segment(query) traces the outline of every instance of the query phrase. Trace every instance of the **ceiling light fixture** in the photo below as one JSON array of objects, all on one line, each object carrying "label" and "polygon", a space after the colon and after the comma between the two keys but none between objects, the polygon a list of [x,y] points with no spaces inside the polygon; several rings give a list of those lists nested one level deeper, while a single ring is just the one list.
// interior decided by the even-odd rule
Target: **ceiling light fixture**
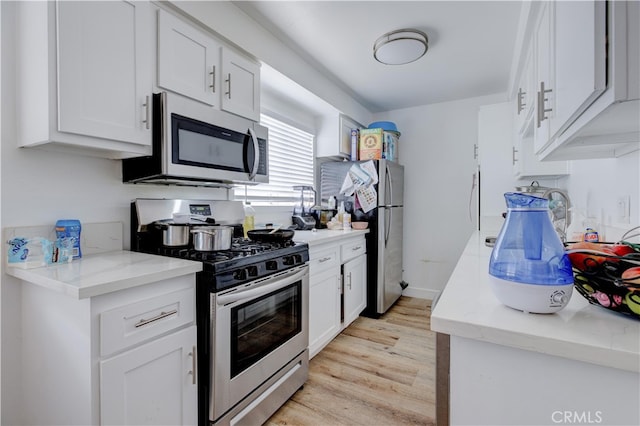
[{"label": "ceiling light fixture", "polygon": [[390,65],[399,65],[413,62],[422,57],[428,51],[428,38],[425,32],[414,29],[401,29],[386,33],[375,41],[373,48],[373,54],[375,59],[379,62]]}]

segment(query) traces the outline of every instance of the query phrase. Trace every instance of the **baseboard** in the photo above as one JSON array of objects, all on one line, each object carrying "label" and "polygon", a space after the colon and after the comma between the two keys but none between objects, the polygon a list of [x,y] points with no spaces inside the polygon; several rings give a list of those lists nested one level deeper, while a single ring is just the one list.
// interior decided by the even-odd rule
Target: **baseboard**
[{"label": "baseboard", "polygon": [[410,286],[404,289],[402,294],[405,296],[412,297],[429,300],[433,300],[439,295],[440,291],[431,289],[417,288]]}]

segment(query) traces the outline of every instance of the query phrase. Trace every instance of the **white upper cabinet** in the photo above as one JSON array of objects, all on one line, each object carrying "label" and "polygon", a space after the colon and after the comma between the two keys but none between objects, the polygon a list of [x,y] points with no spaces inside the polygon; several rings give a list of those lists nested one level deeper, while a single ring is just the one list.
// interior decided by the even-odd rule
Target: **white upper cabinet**
[{"label": "white upper cabinet", "polygon": [[[527,49],[523,48],[517,61],[518,70],[512,94],[517,105],[523,91],[521,87],[527,82],[528,62],[533,60],[533,78],[535,83],[534,140],[534,154],[544,161],[615,157],[640,149],[640,94],[639,37],[640,6],[638,2],[607,2],[591,0],[566,2],[528,2],[528,16],[522,26],[524,47],[531,44],[534,58],[529,58]],[[527,124],[526,116],[518,117],[518,126],[522,132]]]},{"label": "white upper cabinet", "polygon": [[17,47],[18,135],[20,146],[46,145],[59,149],[109,158],[123,158],[151,153],[150,98],[152,89],[151,60],[152,39],[148,2],[107,1],[103,2],[60,2],[19,2],[17,12],[18,43]]},{"label": "white upper cabinet", "polygon": [[199,28],[194,24],[179,18],[163,10],[158,10],[158,88],[169,90],[219,109],[256,121],[260,120],[260,63],[240,54],[224,45],[212,35]]},{"label": "white upper cabinet", "polygon": [[162,10],[158,10],[158,87],[172,91],[202,102],[209,105],[219,107],[220,103],[220,45],[210,36],[172,15]]},{"label": "white upper cabinet", "polygon": [[554,51],[552,56],[554,76],[552,87],[552,97],[555,101],[550,121],[550,132],[551,136],[563,130],[606,89],[606,1],[581,1],[571,2],[559,1],[553,3],[554,12],[552,30],[555,36],[553,45]]},{"label": "white upper cabinet", "polygon": [[352,150],[351,130],[365,127],[346,115],[335,112],[335,114],[330,114],[322,117],[317,138],[317,149],[316,153],[317,157],[338,157],[344,159],[350,159]]},{"label": "white upper cabinet", "polygon": [[222,52],[222,74],[223,84],[222,109],[229,112],[251,119],[255,121],[259,121],[260,115],[260,65],[257,63],[244,57],[229,49],[223,47]]}]

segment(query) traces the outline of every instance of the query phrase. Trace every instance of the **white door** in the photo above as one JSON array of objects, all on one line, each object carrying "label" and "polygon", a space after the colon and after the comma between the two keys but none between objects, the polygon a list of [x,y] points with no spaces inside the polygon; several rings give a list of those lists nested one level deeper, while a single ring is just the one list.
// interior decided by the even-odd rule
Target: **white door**
[{"label": "white door", "polygon": [[363,254],[348,262],[343,265],[343,279],[344,317],[343,326],[347,326],[357,318],[366,306],[366,287],[367,273],[366,254]]},{"label": "white door", "polygon": [[340,288],[341,286],[339,273],[337,269],[333,269],[321,273],[315,274],[310,277],[309,299],[309,347],[310,357],[314,356],[340,332]]},{"label": "white door", "polygon": [[219,75],[220,45],[210,36],[163,10],[158,10],[158,86],[197,100],[212,106],[219,106],[220,80]]},{"label": "white door", "polygon": [[195,425],[197,421],[197,385],[194,377],[196,365],[196,326],[191,327],[158,339],[100,362],[100,411],[102,424],[155,425],[163,424],[182,425]]},{"label": "white door", "polygon": [[222,108],[227,111],[259,122],[260,112],[260,66],[256,63],[249,60],[226,48],[222,48],[222,73],[223,85]]},{"label": "white door", "polygon": [[541,13],[536,25],[534,42],[535,50],[535,79],[536,83],[535,88],[536,92],[535,107],[534,149],[537,154],[548,144],[550,135],[549,132],[549,115],[552,109],[553,98],[551,94],[552,81],[551,62],[552,53],[551,34],[551,15],[552,5],[548,2],[542,2]]},{"label": "white door", "polygon": [[553,26],[555,37],[553,41],[555,51],[554,56],[554,110],[550,120],[550,136],[554,136],[558,131],[562,131],[600,95],[606,87],[606,1],[562,1],[554,2],[554,21]]},{"label": "white door", "polygon": [[149,99],[152,89],[150,60],[151,38],[148,2],[107,1],[95,2],[81,2],[59,1],[57,5],[58,100],[59,104],[58,131],[151,146],[150,113]]}]

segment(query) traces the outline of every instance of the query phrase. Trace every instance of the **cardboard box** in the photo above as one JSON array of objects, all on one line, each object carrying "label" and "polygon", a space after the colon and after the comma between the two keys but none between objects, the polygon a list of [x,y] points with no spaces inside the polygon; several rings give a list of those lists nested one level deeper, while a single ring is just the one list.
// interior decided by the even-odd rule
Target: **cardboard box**
[{"label": "cardboard box", "polygon": [[398,151],[399,137],[399,133],[395,132],[391,132],[383,131],[383,150],[382,157],[390,161],[398,162]]},{"label": "cardboard box", "polygon": [[376,160],[382,158],[383,144],[383,130],[379,128],[375,129],[360,129],[359,152],[359,160],[363,161],[368,160]]}]

